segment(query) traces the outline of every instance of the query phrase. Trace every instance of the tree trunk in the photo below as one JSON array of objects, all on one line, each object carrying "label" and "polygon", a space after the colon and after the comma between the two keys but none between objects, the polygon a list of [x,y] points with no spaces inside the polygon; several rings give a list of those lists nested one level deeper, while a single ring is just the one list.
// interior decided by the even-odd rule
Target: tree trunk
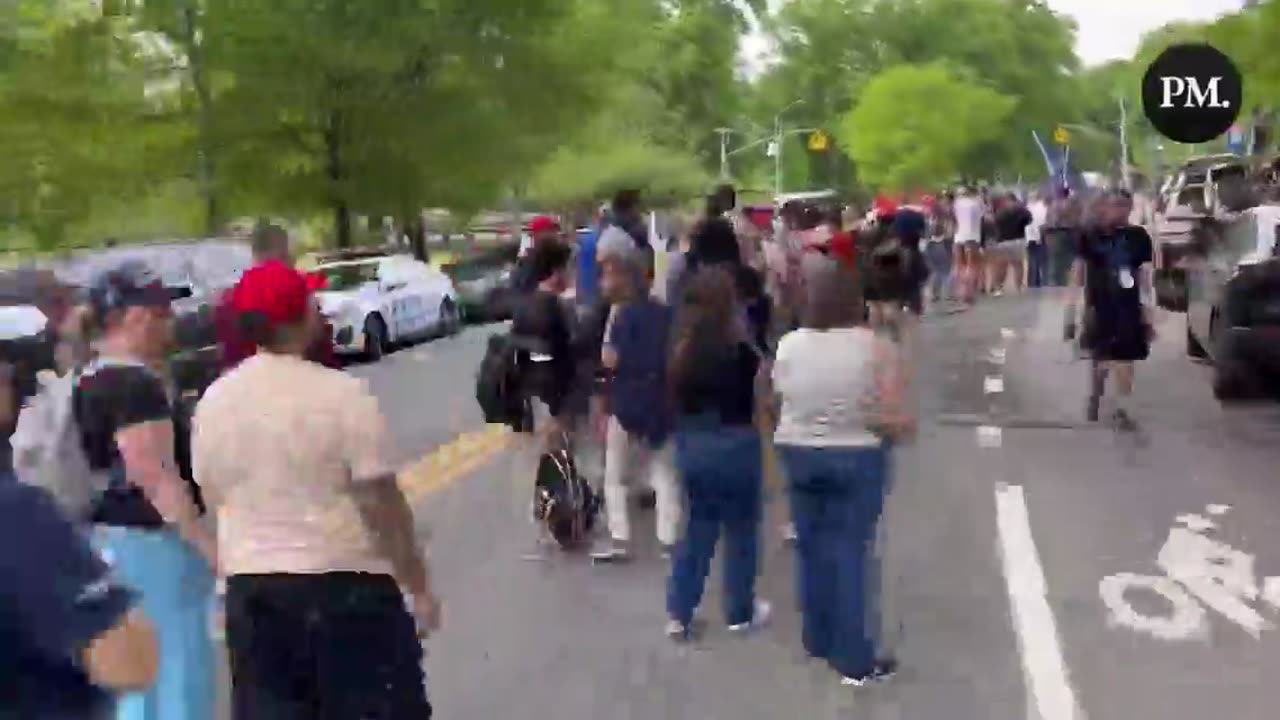
[{"label": "tree trunk", "polygon": [[352,241],[351,214],[344,187],[345,169],[342,162],[341,143],[341,116],[334,110],[330,114],[328,126],[325,133],[325,140],[327,152],[327,175],[330,182],[331,201],[334,214],[334,227],[336,247],[345,249],[351,247]]},{"label": "tree trunk", "polygon": [[219,208],[214,183],[215,170],[211,150],[211,97],[204,73],[203,49],[196,36],[197,9],[187,0],[183,0],[182,5],[184,42],[188,57],[191,79],[197,100],[198,138],[198,174],[200,190],[205,203],[205,232],[211,236],[217,234],[220,225]]},{"label": "tree trunk", "polygon": [[416,259],[422,262],[429,262],[429,253],[427,245],[427,230],[424,222],[419,217],[407,220],[404,224],[405,229],[413,255]]}]

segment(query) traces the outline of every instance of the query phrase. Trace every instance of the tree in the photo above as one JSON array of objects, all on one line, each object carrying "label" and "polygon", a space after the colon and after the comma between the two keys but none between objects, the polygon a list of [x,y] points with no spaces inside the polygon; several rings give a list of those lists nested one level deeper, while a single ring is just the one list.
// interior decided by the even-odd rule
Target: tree
[{"label": "tree", "polygon": [[846,111],[876,74],[896,65],[941,62],[1017,101],[1008,132],[993,136],[964,160],[964,170],[976,175],[988,175],[1001,169],[1013,174],[1043,171],[1043,163],[1030,136],[1033,129],[1041,132],[1069,119],[1074,98],[1072,76],[1079,64],[1073,50],[1073,24],[1039,0],[812,0],[787,4],[770,26],[783,54],[781,62],[758,87],[770,97],[756,118],[759,123],[797,97],[807,100],[790,119],[797,123],[831,127],[839,133],[837,118]]},{"label": "tree", "polygon": [[23,0],[0,10],[0,157],[0,195],[8,204],[0,209],[10,224],[32,235],[40,249],[50,249],[64,242],[72,225],[87,218],[95,205],[143,195],[156,175],[170,177],[175,149],[186,141],[182,128],[172,124],[163,107],[147,99],[146,71],[136,39],[126,19],[95,11],[91,5]]},{"label": "tree", "polygon": [[279,0],[269,3],[207,0],[205,15],[208,70],[226,83],[214,90],[214,128],[224,186],[236,207],[304,214],[326,206],[331,211],[338,245],[350,244],[353,210],[407,216],[428,204],[477,207],[495,198],[506,179],[516,176],[546,154],[583,108],[591,105],[607,74],[612,21],[607,9],[586,0],[527,0],[516,5],[502,0],[443,0],[435,3],[407,0],[366,3],[347,0]]},{"label": "tree", "polygon": [[857,164],[862,177],[874,187],[895,191],[918,189],[949,181],[963,170],[965,162],[974,150],[1007,131],[1006,121],[1017,103],[1012,99],[965,78],[940,63],[927,65],[903,65],[888,69],[877,75],[865,86],[857,103],[845,116],[841,124],[842,147]]}]

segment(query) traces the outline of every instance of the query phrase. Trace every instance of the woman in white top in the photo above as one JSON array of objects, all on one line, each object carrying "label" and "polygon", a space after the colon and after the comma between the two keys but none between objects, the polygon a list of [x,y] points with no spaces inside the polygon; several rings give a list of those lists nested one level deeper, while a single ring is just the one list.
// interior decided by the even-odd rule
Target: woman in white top
[{"label": "woman in white top", "polygon": [[896,345],[863,324],[861,294],[855,274],[836,261],[823,264],[807,263],[801,327],[780,339],[773,371],[774,387],[782,402],[775,440],[787,471],[792,516],[797,531],[798,591],[803,617],[803,644],[811,656],[825,660],[849,684],[857,685],[892,672],[893,662],[877,657],[876,629],[867,622],[878,592],[867,584],[868,561],[887,487],[889,451],[885,440],[910,434],[914,423],[905,406],[907,380]]},{"label": "woman in white top", "polygon": [[955,250],[957,278],[960,282],[960,299],[967,303],[972,302],[981,278],[981,230],[985,209],[981,198],[968,187],[962,187],[959,191],[953,205],[955,228],[954,246]]}]

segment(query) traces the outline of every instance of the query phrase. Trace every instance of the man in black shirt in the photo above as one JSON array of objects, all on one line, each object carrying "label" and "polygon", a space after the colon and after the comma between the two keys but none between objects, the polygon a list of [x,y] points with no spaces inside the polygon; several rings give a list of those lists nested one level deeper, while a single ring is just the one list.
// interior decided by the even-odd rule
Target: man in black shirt
[{"label": "man in black shirt", "polygon": [[1032,217],[1027,207],[1012,192],[1003,199],[994,219],[995,227],[995,242],[987,252],[992,260],[992,292],[996,295],[1003,293],[1008,273],[1012,269],[1014,289],[1021,292],[1022,287],[1027,227],[1032,223]]},{"label": "man in black shirt", "polygon": [[1096,208],[1096,222],[1083,233],[1078,246],[1068,304],[1066,336],[1075,338],[1078,321],[1077,308],[1083,300],[1084,311],[1081,344],[1092,356],[1091,385],[1086,415],[1090,421],[1099,420],[1107,377],[1114,374],[1116,394],[1109,416],[1122,430],[1136,430],[1129,405],[1134,383],[1134,362],[1147,358],[1154,331],[1154,294],[1152,283],[1152,240],[1143,228],[1127,224],[1133,201],[1125,191],[1111,191],[1099,198]]},{"label": "man in black shirt", "polygon": [[126,263],[97,278],[88,293],[96,324],[101,330],[98,358],[87,367],[75,391],[73,408],[90,468],[108,475],[108,488],[91,509],[95,540],[111,559],[118,578],[139,591],[144,609],[157,626],[164,661],[156,685],[146,693],[127,696],[120,701],[124,712],[131,706],[153,708],[158,717],[210,718],[214,699],[214,657],[205,613],[214,587],[211,566],[217,565],[213,536],[203,524],[194,485],[182,479],[177,469],[173,415],[169,390],[153,369],[163,363],[172,341],[172,289],[166,288],[140,263]]}]

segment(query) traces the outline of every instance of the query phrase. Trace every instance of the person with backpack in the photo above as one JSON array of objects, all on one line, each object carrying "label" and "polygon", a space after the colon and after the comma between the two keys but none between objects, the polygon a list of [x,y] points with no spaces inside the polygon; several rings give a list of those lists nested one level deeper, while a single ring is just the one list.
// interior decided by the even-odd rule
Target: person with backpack
[{"label": "person with backpack", "polygon": [[858,280],[847,267],[831,259],[806,265],[806,295],[801,327],[780,339],[772,374],[774,388],[780,400],[779,420],[774,437],[788,475],[791,512],[797,532],[797,581],[802,617],[802,641],[810,656],[826,661],[847,684],[858,685],[892,674],[893,663],[877,657],[875,630],[866,623],[874,614],[876,592],[867,585],[877,526],[887,491],[889,464],[886,438],[908,435],[915,422],[905,407],[906,379],[898,346],[863,322]]},{"label": "person with backpack", "polygon": [[441,609],[428,567],[416,541],[413,514],[398,485],[387,423],[365,381],[306,360],[305,353],[322,325],[318,308],[304,275],[282,264],[268,263],[246,272],[233,297],[243,333],[258,346],[254,355],[214,382],[200,402],[194,419],[193,462],[196,478],[206,490],[219,523],[219,546],[226,578],[226,635],[231,671],[233,716],[247,720],[310,720],[314,718],[430,718],[431,712],[424,686],[421,639],[439,627]]},{"label": "person with backpack", "polygon": [[[199,488],[179,475],[175,450],[174,412],[168,389],[155,369],[165,362],[172,339],[172,300],[182,293],[166,287],[140,263],[127,262],[96,277],[88,291],[97,335],[97,357],[82,371],[71,373],[71,426],[48,429],[48,437],[57,444],[70,435],[78,441],[40,455],[47,462],[61,463],[64,470],[87,470],[94,477],[62,478],[62,486],[102,486],[102,491],[88,498],[86,517],[93,526],[94,540],[111,565],[119,581],[138,590],[142,608],[156,625],[161,661],[157,682],[146,691],[122,696],[117,705],[118,720],[212,720],[215,696],[214,652],[209,633],[208,612],[218,560],[213,535],[204,523]],[[23,412],[37,411],[37,402]]]},{"label": "person with backpack", "polygon": [[626,562],[631,556],[626,475],[633,470],[645,475],[654,492],[657,514],[656,531],[663,556],[669,558],[677,539],[680,510],[679,492],[668,438],[672,427],[666,381],[666,356],[671,319],[670,308],[649,296],[649,269],[643,255],[634,248],[601,246],[602,291],[614,304],[602,350],[602,365],[611,372],[606,391],[607,422],[604,477],[605,506],[611,543],[591,556],[596,563]]}]

